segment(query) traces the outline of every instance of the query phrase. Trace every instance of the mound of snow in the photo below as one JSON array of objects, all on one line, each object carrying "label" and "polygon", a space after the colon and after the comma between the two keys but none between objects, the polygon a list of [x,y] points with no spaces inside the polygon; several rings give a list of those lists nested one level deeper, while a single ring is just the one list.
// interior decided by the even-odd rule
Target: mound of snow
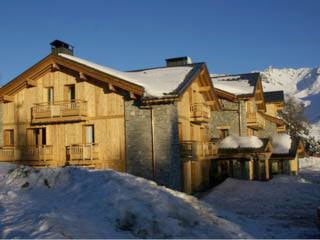
[{"label": "mound of snow", "polygon": [[273,153],[278,154],[285,154],[289,153],[291,146],[292,139],[291,138],[288,134],[278,134],[274,136],[273,135],[272,145],[273,149]]},{"label": "mound of snow", "polygon": [[236,225],[216,216],[214,212],[204,203],[191,196],[162,187],[158,186],[153,182],[127,174],[119,173],[109,170],[92,171],[79,168],[34,169],[29,167],[12,167],[11,171],[1,163],[0,168],[7,168],[0,172],[0,238],[239,238],[248,237]]},{"label": "mound of snow", "polygon": [[224,149],[246,148],[258,148],[262,147],[263,143],[259,138],[255,136],[243,137],[236,136],[230,135],[222,140],[219,146],[219,148]]}]

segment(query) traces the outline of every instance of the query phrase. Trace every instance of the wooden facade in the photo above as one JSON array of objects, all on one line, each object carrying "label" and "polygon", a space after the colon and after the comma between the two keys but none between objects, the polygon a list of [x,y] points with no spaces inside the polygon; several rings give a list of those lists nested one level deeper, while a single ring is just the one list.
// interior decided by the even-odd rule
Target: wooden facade
[{"label": "wooden facade", "polygon": [[218,145],[211,141],[210,130],[210,121],[212,110],[219,110],[220,108],[207,69],[203,69],[197,77],[181,96],[178,102],[179,132],[179,139],[181,148],[181,156],[183,163],[182,170],[183,182],[183,191],[189,193],[202,190],[208,188],[211,177],[211,167],[212,159],[217,158]]},{"label": "wooden facade", "polygon": [[[277,118],[277,111],[283,107],[283,102],[265,103],[261,79],[257,81],[253,92],[244,96],[239,96],[220,89],[215,89],[206,65],[202,63],[193,65],[192,76],[185,80],[175,93],[161,98],[143,98],[145,89],[141,86],[112,75],[105,73],[86,65],[68,60],[56,54],[51,54],[2,87],[0,91],[0,99],[4,113],[2,119],[2,134],[3,144],[0,148],[0,160],[42,167],[81,166],[92,168],[108,168],[123,172],[127,170],[128,163],[126,156],[130,153],[136,155],[134,151],[127,151],[126,134],[126,104],[131,100],[137,103],[136,111],[140,118],[136,118],[147,131],[143,136],[150,136],[151,141],[143,144],[151,149],[151,161],[148,156],[140,161],[146,165],[152,163],[152,174],[140,174],[142,167],[135,170],[139,176],[153,175],[154,181],[157,164],[155,160],[155,142],[166,144],[165,137],[155,139],[156,131],[153,116],[152,105],[174,105],[177,116],[177,130],[171,139],[179,139],[178,159],[175,159],[180,165],[182,191],[189,193],[205,190],[210,187],[215,179],[231,176],[249,180],[269,180],[272,176],[271,163],[269,159],[272,153],[272,148],[268,140],[260,152],[218,152],[219,141],[229,135],[230,124],[222,115],[232,111],[237,114],[237,132],[232,134],[243,136],[255,135],[265,129],[268,121],[276,124],[279,132],[285,130],[283,121]],[[218,126],[213,127],[212,120],[218,114],[223,121]],[[218,128],[220,140],[212,135],[212,128]],[[175,119],[167,123],[174,130]],[[293,160],[292,169],[299,169]],[[227,106],[223,106],[221,99],[225,102]],[[161,119],[161,115],[154,119]],[[127,115],[132,113],[132,108]],[[235,115],[229,115],[230,119]]]},{"label": "wooden facade", "polygon": [[[46,61],[47,65],[42,62],[31,69],[33,79],[21,83],[17,79],[2,88],[1,93],[3,100],[3,134],[4,142],[0,159],[13,161],[38,166],[55,166],[76,165],[97,168],[110,168],[120,171],[125,171],[126,167],[125,160],[124,97],[126,91],[119,89],[119,91],[110,88],[110,84],[101,81],[81,72],[75,71],[75,66],[71,69],[59,64]],[[45,74],[38,74],[44,70]]]}]

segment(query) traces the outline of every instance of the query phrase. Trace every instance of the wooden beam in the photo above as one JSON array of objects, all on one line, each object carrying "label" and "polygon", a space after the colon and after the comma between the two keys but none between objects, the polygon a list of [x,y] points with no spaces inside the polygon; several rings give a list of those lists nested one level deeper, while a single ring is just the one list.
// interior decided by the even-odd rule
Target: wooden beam
[{"label": "wooden beam", "polygon": [[3,101],[1,102],[7,103],[15,101],[14,100],[14,96],[7,95],[3,95],[1,99]]},{"label": "wooden beam", "polygon": [[130,96],[130,98],[135,100],[136,99],[137,99],[134,93],[133,92],[129,92]]},{"label": "wooden beam", "polygon": [[200,93],[205,92],[209,92],[211,90],[211,86],[201,86],[203,87],[199,87],[199,91]]},{"label": "wooden beam", "polygon": [[37,82],[36,81],[31,79],[27,79],[26,82],[27,87],[36,87],[37,86]]},{"label": "wooden beam", "polygon": [[108,86],[110,91],[116,92],[114,91],[116,91],[115,87],[111,84],[109,82]]},{"label": "wooden beam", "polygon": [[55,63],[53,63],[52,66],[52,70],[55,71],[59,71],[60,69],[59,65]]},{"label": "wooden beam", "polygon": [[206,104],[209,106],[214,106],[216,103],[216,101],[206,101]]},{"label": "wooden beam", "polygon": [[83,72],[79,72],[79,79],[82,81],[86,81],[87,79],[87,78]]}]

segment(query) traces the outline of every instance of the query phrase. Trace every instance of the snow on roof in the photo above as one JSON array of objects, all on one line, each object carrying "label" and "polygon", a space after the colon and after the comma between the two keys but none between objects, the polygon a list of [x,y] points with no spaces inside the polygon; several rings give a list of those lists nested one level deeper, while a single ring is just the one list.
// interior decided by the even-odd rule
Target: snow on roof
[{"label": "snow on roof", "polygon": [[278,154],[285,154],[289,153],[291,146],[292,139],[291,138],[288,134],[278,134],[274,136],[273,135],[272,145],[273,149],[273,153]]},{"label": "snow on roof", "polygon": [[132,72],[125,72],[117,70],[88,61],[77,57],[65,54],[60,53],[59,56],[74,61],[92,68],[105,73],[124,80],[137,85],[144,87],[145,91],[145,96],[154,97],[162,97],[171,93],[178,88],[178,87],[185,79],[187,75],[193,68],[192,66],[167,67],[144,70]]},{"label": "snow on roof", "polygon": [[219,146],[219,148],[223,149],[227,149],[246,148],[258,148],[262,147],[263,143],[258,137],[254,136],[242,137],[230,135],[222,140]]},{"label": "snow on roof", "polygon": [[253,93],[257,78],[258,75],[255,73],[249,73],[251,74],[230,75],[219,76],[215,76],[211,75],[212,81],[215,88],[225,91],[229,92],[236,95],[251,94]]}]

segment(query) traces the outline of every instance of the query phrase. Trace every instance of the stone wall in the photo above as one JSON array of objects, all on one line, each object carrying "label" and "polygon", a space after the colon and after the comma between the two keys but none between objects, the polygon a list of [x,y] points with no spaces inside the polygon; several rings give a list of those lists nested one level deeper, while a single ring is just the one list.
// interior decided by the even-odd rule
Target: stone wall
[{"label": "stone wall", "polygon": [[257,136],[261,138],[268,138],[272,137],[277,134],[277,127],[275,123],[270,121],[266,119],[265,120],[265,125],[264,129],[259,129],[261,130],[257,131]]},{"label": "stone wall", "polygon": [[239,106],[238,103],[236,103],[221,99],[221,103],[223,106],[224,110],[222,111],[213,111],[211,112],[211,116],[212,116],[210,120],[211,137],[214,138],[218,138],[219,136],[219,128],[222,127],[229,127],[229,134],[235,135],[239,136],[239,117],[238,110]]},{"label": "stone wall", "polygon": [[[178,113],[176,104],[172,104],[156,105],[152,106],[153,110],[154,135],[153,136],[154,148],[154,170],[153,170],[152,141],[151,109],[140,107],[138,102],[130,101],[125,101],[125,108],[126,140],[126,152],[127,172],[134,175],[139,176],[156,181],[159,185],[164,185],[173,189],[181,190],[181,165],[178,134]],[[155,172],[155,176],[153,176],[153,172]]]}]

